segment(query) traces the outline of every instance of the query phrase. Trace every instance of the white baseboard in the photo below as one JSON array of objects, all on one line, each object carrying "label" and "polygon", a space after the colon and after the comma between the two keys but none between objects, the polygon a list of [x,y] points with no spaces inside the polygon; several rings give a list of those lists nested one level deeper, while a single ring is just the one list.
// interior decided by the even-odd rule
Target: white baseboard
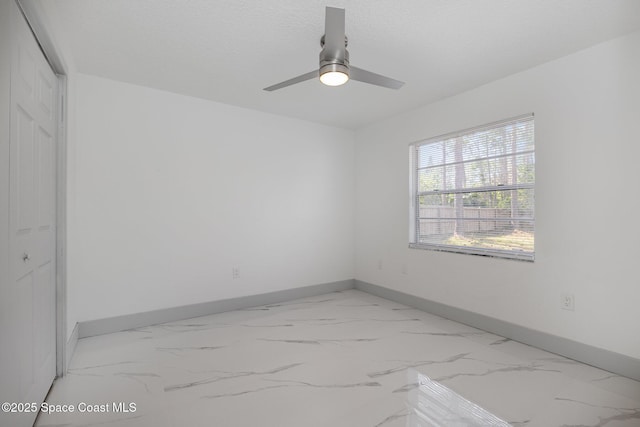
[{"label": "white baseboard", "polygon": [[69,339],[66,345],[66,350],[65,354],[66,358],[65,363],[63,367],[63,376],[66,375],[67,371],[69,367],[77,346],[79,337],[79,323],[76,323]]},{"label": "white baseboard", "polygon": [[362,291],[461,323],[535,347],[617,374],[640,381],[640,359],[635,358],[554,335],[476,313],[422,298],[359,280],[355,280],[355,288]]},{"label": "white baseboard", "polygon": [[242,297],[183,306],[89,321],[81,322],[76,325],[67,345],[67,366],[69,365],[79,338],[83,338],[141,327],[263,305],[289,301],[296,299],[355,288],[362,291],[492,333],[566,357],[617,374],[640,381],[640,360],[628,356],[494,318],[422,298],[359,280],[347,280]]},{"label": "white baseboard", "polygon": [[340,281],[278,291],[263,294],[246,296],[223,300],[207,302],[126,315],[88,321],[80,322],[78,338],[82,338],[116,332],[163,323],[209,315],[229,311],[282,302],[354,288],[354,279]]}]

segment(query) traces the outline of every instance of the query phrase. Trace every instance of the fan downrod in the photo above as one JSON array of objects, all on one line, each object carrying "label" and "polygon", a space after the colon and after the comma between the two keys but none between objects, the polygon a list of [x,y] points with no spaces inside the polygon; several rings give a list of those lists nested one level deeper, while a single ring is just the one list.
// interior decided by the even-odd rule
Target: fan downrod
[{"label": "fan downrod", "polygon": [[[325,35],[323,35],[320,40],[320,44],[321,48],[324,48],[325,42]],[[345,34],[345,48],[348,47],[348,38]]]}]

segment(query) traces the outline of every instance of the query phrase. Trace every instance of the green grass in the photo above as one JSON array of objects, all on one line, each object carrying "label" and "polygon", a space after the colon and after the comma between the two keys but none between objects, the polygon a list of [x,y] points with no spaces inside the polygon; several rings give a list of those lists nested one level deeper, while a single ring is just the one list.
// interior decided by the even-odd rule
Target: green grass
[{"label": "green grass", "polygon": [[516,230],[505,234],[488,236],[480,233],[468,233],[464,235],[454,235],[443,241],[442,243],[447,245],[468,246],[492,249],[509,250],[520,250],[532,252],[534,248],[534,237],[533,233]]}]

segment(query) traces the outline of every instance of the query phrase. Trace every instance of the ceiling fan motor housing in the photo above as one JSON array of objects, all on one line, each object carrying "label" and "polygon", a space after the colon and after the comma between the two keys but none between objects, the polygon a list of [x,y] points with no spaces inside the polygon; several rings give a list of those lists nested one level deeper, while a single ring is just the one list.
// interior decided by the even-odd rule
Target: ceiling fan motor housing
[{"label": "ceiling fan motor housing", "polygon": [[334,58],[330,59],[326,59],[320,58],[320,65],[319,74],[322,75],[328,72],[340,72],[349,75],[349,68],[348,53],[345,58],[341,59],[336,59]]},{"label": "ceiling fan motor housing", "polygon": [[325,46],[324,41],[325,35],[321,39],[321,43],[322,49],[319,56],[319,60],[320,64],[319,69],[319,74],[322,75],[328,72],[340,72],[349,75],[349,53],[346,48],[348,42],[345,35],[345,47],[341,49],[331,49],[327,46]]}]

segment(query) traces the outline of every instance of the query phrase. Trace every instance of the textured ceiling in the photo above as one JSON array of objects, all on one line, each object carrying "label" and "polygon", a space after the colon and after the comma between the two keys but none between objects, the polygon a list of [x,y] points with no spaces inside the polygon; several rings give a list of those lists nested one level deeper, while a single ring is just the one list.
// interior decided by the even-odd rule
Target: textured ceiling
[{"label": "textured ceiling", "polygon": [[[58,41],[68,44],[77,70],[84,73],[209,99],[230,104],[352,129],[401,112],[475,87],[590,46],[640,29],[640,0],[334,0],[330,2],[313,0],[35,0],[46,13]],[[261,88],[318,68],[319,38],[324,30],[324,9],[326,5],[346,8],[346,25],[351,64],[407,82],[401,90],[395,91],[352,81],[341,87],[331,88],[313,80],[273,92],[265,92]]]}]

